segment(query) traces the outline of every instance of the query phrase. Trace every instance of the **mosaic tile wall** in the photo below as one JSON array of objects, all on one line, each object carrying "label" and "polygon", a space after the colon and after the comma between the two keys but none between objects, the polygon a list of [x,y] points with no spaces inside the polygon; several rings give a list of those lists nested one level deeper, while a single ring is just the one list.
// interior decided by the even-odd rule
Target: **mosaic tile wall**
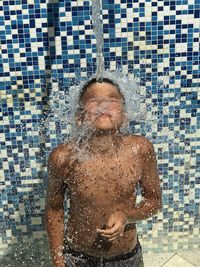
[{"label": "mosaic tile wall", "polygon": [[[154,114],[154,123],[135,125],[135,133],[148,136],[153,141],[157,157],[163,195],[163,210],[158,215],[138,223],[138,230],[144,252],[158,252],[197,248],[200,244],[199,240],[200,232],[199,228],[200,174],[200,106],[199,53],[200,4],[199,0],[156,1],[142,0],[102,0],[102,13],[104,37],[104,53],[105,67],[114,70],[119,66],[126,72],[135,72],[141,77],[141,92],[145,97],[146,105],[150,104],[149,114]],[[49,87],[57,85],[59,80],[65,80],[69,87],[72,78],[89,76],[96,71],[96,40],[92,29],[90,1],[48,0],[1,0],[0,5],[0,187],[1,191],[0,198],[0,255],[6,254],[9,248],[17,253],[25,242],[27,248],[33,239],[35,243],[46,238],[43,219],[45,190],[47,181],[46,170],[46,159],[50,150],[63,140],[59,128],[44,140],[40,124],[48,109]],[[18,253],[14,260],[15,266],[29,266],[21,264]]]}]

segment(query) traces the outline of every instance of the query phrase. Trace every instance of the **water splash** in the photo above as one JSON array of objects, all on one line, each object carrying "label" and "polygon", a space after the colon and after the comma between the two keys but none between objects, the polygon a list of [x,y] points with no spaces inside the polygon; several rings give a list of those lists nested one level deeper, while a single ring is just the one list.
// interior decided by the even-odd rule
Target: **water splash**
[{"label": "water splash", "polygon": [[[84,123],[81,127],[78,126],[76,120],[76,113],[79,107],[79,95],[82,88],[87,81],[96,77],[93,75],[87,79],[85,77],[79,84],[75,84],[71,86],[68,90],[64,91],[62,87],[60,88],[56,86],[52,88],[50,96],[50,110],[48,116],[46,120],[43,124],[43,128],[45,128],[47,134],[51,134],[53,127],[56,123],[60,124],[62,129],[64,129],[67,135],[64,142],[68,142],[71,140],[76,140],[75,154],[80,158],[83,157],[87,159],[88,141],[91,136],[95,131],[93,127],[91,122]],[[121,92],[124,96],[125,100],[125,105],[124,110],[126,117],[128,121],[126,124],[122,124],[119,130],[122,133],[131,133],[130,124],[132,121],[139,122],[146,120],[147,111],[145,107],[141,108],[142,98],[140,94],[140,89],[139,85],[135,80],[133,76],[125,74],[121,70],[111,71],[107,70],[103,70],[102,73],[103,78],[107,78],[113,81],[114,84],[118,85]]]},{"label": "water splash", "polygon": [[96,38],[97,52],[97,63],[96,78],[98,82],[102,82],[103,76],[104,63],[103,56],[103,32],[101,16],[101,9],[102,11],[101,5],[101,1],[99,0],[92,0],[92,21],[94,34]]}]

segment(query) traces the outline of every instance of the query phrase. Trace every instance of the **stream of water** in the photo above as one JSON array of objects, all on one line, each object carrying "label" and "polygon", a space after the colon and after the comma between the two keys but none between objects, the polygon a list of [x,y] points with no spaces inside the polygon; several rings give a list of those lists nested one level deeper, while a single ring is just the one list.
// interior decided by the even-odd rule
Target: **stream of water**
[{"label": "stream of water", "polygon": [[101,1],[99,0],[92,0],[92,21],[94,34],[96,38],[96,46],[97,44],[96,52],[97,50],[96,59],[97,68],[96,73],[96,78],[98,82],[102,82],[103,76],[104,63],[103,54],[103,31],[101,15],[102,8],[101,7]]}]

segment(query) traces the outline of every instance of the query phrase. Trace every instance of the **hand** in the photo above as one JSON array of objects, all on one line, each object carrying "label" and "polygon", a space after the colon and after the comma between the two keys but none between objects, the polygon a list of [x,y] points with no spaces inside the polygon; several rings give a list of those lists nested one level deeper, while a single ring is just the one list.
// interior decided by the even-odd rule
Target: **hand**
[{"label": "hand", "polygon": [[122,237],[124,232],[124,229],[126,225],[127,221],[127,216],[124,212],[120,211],[113,213],[109,218],[108,222],[106,224],[106,228],[108,228],[104,230],[100,229],[97,229],[97,232],[101,234],[101,236],[106,238],[111,242],[116,242],[118,238]]}]

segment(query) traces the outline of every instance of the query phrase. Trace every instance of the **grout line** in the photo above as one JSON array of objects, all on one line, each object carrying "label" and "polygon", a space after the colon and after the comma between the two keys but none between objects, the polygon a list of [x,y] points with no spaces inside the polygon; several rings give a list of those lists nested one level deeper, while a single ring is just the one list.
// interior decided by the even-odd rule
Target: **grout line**
[{"label": "grout line", "polygon": [[177,252],[167,260],[161,267],[162,267],[168,262],[176,255],[180,257],[188,263],[195,267],[197,266],[195,265],[194,264],[190,262],[186,259],[183,257],[179,255],[178,254]]},{"label": "grout line", "polygon": [[162,265],[160,266],[162,267],[169,261],[176,255],[177,255],[177,252],[175,253],[170,257],[168,258],[166,262]]},{"label": "grout line", "polygon": [[184,256],[178,254],[178,251],[177,254],[179,256],[192,265],[192,266],[197,267],[199,267],[197,265],[192,262],[191,263],[188,259],[184,258]]}]

